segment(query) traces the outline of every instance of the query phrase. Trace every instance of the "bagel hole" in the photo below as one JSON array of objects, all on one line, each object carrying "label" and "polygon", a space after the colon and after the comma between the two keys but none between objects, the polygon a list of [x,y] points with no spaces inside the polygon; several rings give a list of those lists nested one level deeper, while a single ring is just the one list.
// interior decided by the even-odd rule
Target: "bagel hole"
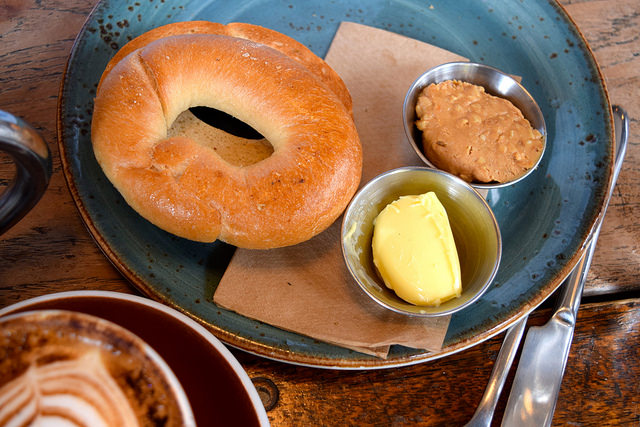
[{"label": "bagel hole", "polygon": [[190,112],[197,118],[203,122],[240,138],[257,140],[265,138],[261,134],[249,125],[244,122],[225,112],[220,110],[204,106],[197,106],[189,109]]},{"label": "bagel hole", "polygon": [[249,125],[222,111],[208,107],[197,106],[183,112],[179,115],[168,130],[168,137],[182,136],[189,138],[200,145],[213,150],[223,159],[233,165],[242,167],[257,163],[269,157],[275,151],[267,139]]}]

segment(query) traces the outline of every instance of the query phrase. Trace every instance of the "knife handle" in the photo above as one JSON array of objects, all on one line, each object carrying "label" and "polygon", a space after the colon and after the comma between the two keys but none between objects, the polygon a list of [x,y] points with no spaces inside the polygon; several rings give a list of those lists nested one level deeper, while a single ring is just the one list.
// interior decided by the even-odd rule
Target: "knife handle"
[{"label": "knife handle", "polygon": [[568,278],[562,292],[556,312],[553,316],[559,316],[564,319],[566,310],[570,310],[573,319],[565,319],[570,322],[575,322],[582,292],[583,285],[586,280],[595,249],[595,243],[598,239],[605,213],[606,213],[626,152],[628,140],[629,121],[625,110],[618,106],[613,106],[614,129],[616,133],[615,144],[615,158],[613,172],[608,193],[599,217],[595,220],[595,225],[589,237],[585,243],[586,252],[578,264]]},{"label": "knife handle", "polygon": [[604,217],[608,207],[626,152],[628,139],[629,121],[625,110],[618,106],[613,106],[614,128],[616,133],[615,144],[615,161],[609,191],[600,214],[596,220],[591,233],[585,244],[586,250],[579,262],[565,281],[557,307],[552,317],[564,323],[569,326],[574,327],[577,320],[577,315],[583,290],[591,264]]}]

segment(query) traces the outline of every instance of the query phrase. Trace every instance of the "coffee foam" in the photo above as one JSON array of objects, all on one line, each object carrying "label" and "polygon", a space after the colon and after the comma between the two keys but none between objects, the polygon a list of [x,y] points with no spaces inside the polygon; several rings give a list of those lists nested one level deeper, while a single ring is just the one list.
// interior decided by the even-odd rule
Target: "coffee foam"
[{"label": "coffee foam", "polygon": [[40,422],[57,420],[72,425],[101,426],[115,425],[124,426],[149,425],[183,425],[193,422],[191,414],[181,415],[181,403],[172,381],[157,363],[158,356],[133,334],[112,323],[84,314],[53,310],[23,313],[0,319],[0,425],[23,425],[23,421]]},{"label": "coffee foam", "polygon": [[44,424],[55,419],[70,419],[77,425],[98,426],[138,426],[137,418],[127,398],[107,370],[98,351],[90,351],[76,359],[58,361],[39,366],[31,365],[27,371],[0,389],[0,421],[9,425],[16,421],[24,421],[39,418]]}]

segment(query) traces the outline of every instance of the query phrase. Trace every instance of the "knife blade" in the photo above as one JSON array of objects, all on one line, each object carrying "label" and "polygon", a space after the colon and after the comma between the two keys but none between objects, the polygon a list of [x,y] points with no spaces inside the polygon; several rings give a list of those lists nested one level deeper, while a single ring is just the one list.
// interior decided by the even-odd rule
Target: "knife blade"
[{"label": "knife blade", "polygon": [[531,327],[527,333],[502,422],[502,426],[550,426],[552,419],[560,387],[566,366],[575,327],[580,300],[591,263],[605,213],[612,195],[626,151],[628,135],[628,117],[623,108],[614,105],[613,109],[616,134],[616,155],[612,179],[601,215],[597,218],[581,258],[563,285],[561,297],[557,308],[549,321],[541,327]]}]

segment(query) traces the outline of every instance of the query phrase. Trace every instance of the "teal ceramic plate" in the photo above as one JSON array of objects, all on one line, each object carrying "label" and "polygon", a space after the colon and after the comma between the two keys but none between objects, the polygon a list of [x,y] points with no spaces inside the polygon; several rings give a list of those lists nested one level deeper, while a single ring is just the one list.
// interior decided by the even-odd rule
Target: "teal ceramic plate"
[{"label": "teal ceramic plate", "polygon": [[[502,331],[537,306],[555,290],[576,263],[589,230],[600,212],[612,172],[613,135],[611,109],[600,71],[584,39],[564,10],[552,1],[506,2],[502,1],[392,0],[312,1],[246,0],[233,2],[218,0],[189,1],[175,0],[101,0],[89,16],[71,51],[59,102],[58,137],[65,176],[83,220],[102,250],[127,279],[148,296],[181,310],[208,326],[218,338],[230,345],[267,357],[296,364],[347,369],[401,366],[439,358],[472,346]],[[228,22],[248,22],[278,30],[304,43],[318,55],[325,56],[340,21],[352,21],[395,32],[442,47],[475,61],[491,65],[511,74],[520,75],[543,110],[548,132],[548,147],[540,167],[525,180],[507,188],[489,191],[488,199],[501,227],[504,247],[502,263],[492,286],[474,306],[454,315],[441,352],[431,353],[395,346],[386,361],[327,344],[243,317],[213,304],[211,298],[234,249],[222,243],[200,244],[174,237],[149,224],[130,209],[102,173],[93,156],[90,140],[90,124],[96,85],[107,61],[130,39],[152,28],[171,22],[197,19]]]}]

